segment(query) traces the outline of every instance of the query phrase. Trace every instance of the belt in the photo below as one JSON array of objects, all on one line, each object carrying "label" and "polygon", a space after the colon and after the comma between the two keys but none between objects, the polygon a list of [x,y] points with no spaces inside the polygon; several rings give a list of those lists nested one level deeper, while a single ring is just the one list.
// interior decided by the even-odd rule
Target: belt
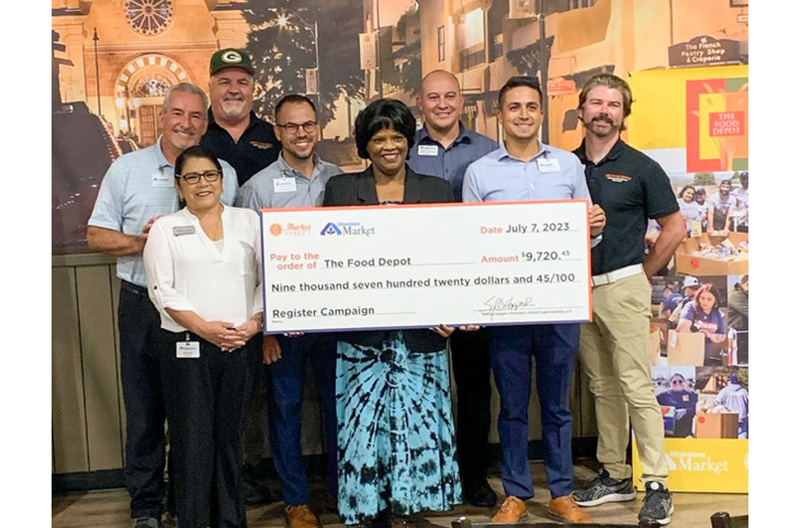
[{"label": "belt", "polygon": [[128,281],[122,280],[121,283],[121,289],[140,296],[148,296],[147,288],[135,284]]},{"label": "belt", "polygon": [[592,276],[592,286],[595,287],[613,283],[624,278],[635,275],[643,271],[643,264],[634,264],[609,272]]}]

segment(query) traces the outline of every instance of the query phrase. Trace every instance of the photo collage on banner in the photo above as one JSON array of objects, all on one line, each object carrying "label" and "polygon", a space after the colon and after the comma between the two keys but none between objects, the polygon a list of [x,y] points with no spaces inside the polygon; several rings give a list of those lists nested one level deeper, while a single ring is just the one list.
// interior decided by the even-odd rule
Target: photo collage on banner
[{"label": "photo collage on banner", "polygon": [[[651,378],[663,416],[671,490],[747,492],[747,455],[749,392],[748,258],[749,254],[748,87],[748,66],[680,69],[632,74],[631,85],[637,101],[629,124],[629,142],[658,161],[668,174],[686,224],[687,235],[669,263],[652,280]],[[661,234],[657,222],[651,220],[646,237],[650,247]],[[635,465],[639,456],[634,448]]]}]

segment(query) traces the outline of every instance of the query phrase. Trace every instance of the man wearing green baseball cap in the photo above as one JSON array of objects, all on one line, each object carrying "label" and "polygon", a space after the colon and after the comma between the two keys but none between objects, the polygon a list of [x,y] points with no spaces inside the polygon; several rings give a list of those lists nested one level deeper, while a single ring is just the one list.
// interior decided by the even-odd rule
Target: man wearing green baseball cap
[{"label": "man wearing green baseball cap", "polygon": [[230,163],[236,170],[240,186],[244,184],[252,175],[276,161],[281,147],[275,135],[271,124],[257,117],[253,110],[254,75],[255,69],[250,55],[244,50],[232,48],[224,48],[214,53],[211,58],[209,88],[210,102],[208,130],[201,140],[201,145],[212,151],[217,157]]}]

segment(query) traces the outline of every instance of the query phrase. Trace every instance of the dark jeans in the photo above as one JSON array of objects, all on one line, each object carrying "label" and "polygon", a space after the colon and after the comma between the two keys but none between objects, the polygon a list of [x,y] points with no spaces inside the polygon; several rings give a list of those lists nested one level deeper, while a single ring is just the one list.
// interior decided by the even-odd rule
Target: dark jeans
[{"label": "dark jeans", "polygon": [[474,332],[464,332],[457,330],[451,335],[450,342],[453,372],[456,386],[457,404],[456,450],[463,485],[466,493],[470,492],[485,480],[489,463],[488,439],[491,421],[491,391],[490,376],[491,364],[485,329]]},{"label": "dark jeans", "polygon": [[337,443],[337,424],[335,394],[336,364],[336,342],[332,334],[307,334],[296,337],[277,336],[282,352],[282,358],[267,367],[267,375],[269,394],[269,435],[274,463],[280,478],[285,504],[295,506],[310,503],[310,492],[301,450],[302,406],[307,362],[311,362],[321,406],[323,421],[323,432],[327,453],[327,483],[330,494],[334,497],[338,496]]},{"label": "dark jeans", "polygon": [[580,339],[580,324],[543,324],[536,325],[497,327],[489,329],[489,346],[495,379],[500,397],[501,410],[498,419],[498,430],[502,449],[501,475],[505,493],[524,500],[533,496],[533,485],[528,458],[528,411],[532,382],[532,355],[536,365],[536,386],[540,404],[545,465],[549,489],[553,498],[568,495],[573,491],[572,440],[572,416],[569,405],[569,387],[571,382]]},{"label": "dark jeans", "polygon": [[260,335],[253,339],[246,346],[231,352],[224,352],[212,344],[189,332],[190,341],[200,341],[200,358],[177,358],[176,353],[176,342],[185,340],[187,332],[175,333],[161,330],[161,374],[167,413],[170,425],[175,471],[177,478],[177,511],[181,528],[204,528],[209,527],[246,528],[245,506],[240,490],[242,463],[242,434],[245,409],[249,396],[247,392],[252,346],[260,345]]},{"label": "dark jeans", "polygon": [[[160,364],[157,345],[157,335],[160,330],[160,316],[150,300],[145,289],[123,280],[121,287],[118,312],[122,388],[126,414],[126,456],[125,471],[126,483],[131,499],[131,517],[161,517],[164,494],[165,438],[164,428],[166,416],[160,381]],[[170,456],[168,510],[174,513],[174,480]]]}]

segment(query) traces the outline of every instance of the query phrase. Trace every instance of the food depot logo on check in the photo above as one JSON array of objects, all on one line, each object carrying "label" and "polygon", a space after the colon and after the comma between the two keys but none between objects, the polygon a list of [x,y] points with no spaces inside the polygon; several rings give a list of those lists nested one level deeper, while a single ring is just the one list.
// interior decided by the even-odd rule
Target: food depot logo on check
[{"label": "food depot logo on check", "polygon": [[290,223],[284,224],[274,223],[269,226],[269,232],[273,237],[284,236],[293,236],[310,235],[312,232],[311,224],[299,223],[301,224]]},{"label": "food depot logo on check", "polygon": [[340,222],[336,223],[332,222],[328,222],[320,232],[320,236],[362,236],[369,237],[375,234],[375,227],[368,227],[359,222]]}]

